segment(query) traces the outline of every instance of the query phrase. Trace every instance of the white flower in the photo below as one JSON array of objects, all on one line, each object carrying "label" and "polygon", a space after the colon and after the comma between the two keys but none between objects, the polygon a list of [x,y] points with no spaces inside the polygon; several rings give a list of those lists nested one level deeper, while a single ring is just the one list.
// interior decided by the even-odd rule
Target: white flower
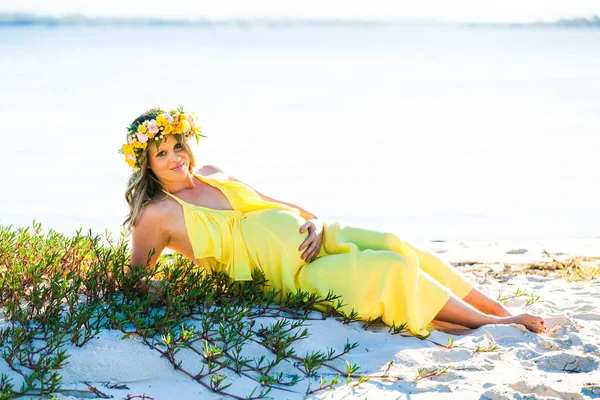
[{"label": "white flower", "polygon": [[148,135],[143,133],[138,132],[137,135],[138,140],[142,143],[146,143],[148,140]]},{"label": "white flower", "polygon": [[156,120],[152,120],[147,123],[148,132],[154,135],[158,133],[159,131],[159,129],[156,123]]},{"label": "white flower", "polygon": [[168,113],[163,113],[163,118],[164,118],[169,121],[170,124],[173,125],[174,121],[173,117]]}]

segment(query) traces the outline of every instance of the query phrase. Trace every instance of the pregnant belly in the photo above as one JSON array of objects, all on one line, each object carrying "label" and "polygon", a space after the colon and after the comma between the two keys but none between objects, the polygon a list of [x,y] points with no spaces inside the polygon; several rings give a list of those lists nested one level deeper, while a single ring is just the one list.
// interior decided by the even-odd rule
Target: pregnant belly
[{"label": "pregnant belly", "polygon": [[301,252],[297,249],[308,235],[308,232],[300,233],[299,229],[307,221],[292,211],[276,209],[267,209],[248,213],[242,223],[242,230],[247,249],[256,263],[261,264],[268,262],[273,262],[273,257],[282,256],[282,253],[286,253],[292,263],[298,265],[305,264],[301,257]]}]

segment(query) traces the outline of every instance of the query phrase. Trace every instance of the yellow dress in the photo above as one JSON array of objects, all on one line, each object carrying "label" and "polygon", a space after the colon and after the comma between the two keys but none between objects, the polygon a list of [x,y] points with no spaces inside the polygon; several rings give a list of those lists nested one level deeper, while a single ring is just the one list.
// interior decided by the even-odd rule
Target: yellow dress
[{"label": "yellow dress", "polygon": [[353,227],[337,223],[324,223],[324,240],[318,258],[308,264],[304,261],[298,248],[309,233],[299,234],[299,229],[305,222],[297,209],[262,200],[254,190],[242,183],[194,175],[200,180],[222,191],[234,210],[218,210],[190,204],[167,192],[172,197],[182,205],[186,227],[195,257],[211,268],[224,270],[233,280],[250,280],[253,268],[262,270],[270,285],[285,294],[299,289],[316,293],[324,297],[331,291],[342,298],[345,304],[342,310],[348,314],[354,309],[363,320],[381,318],[387,325],[406,323],[411,333],[421,336],[428,336],[428,326],[447,301],[451,292],[460,298],[465,297],[473,287],[454,268],[430,253],[419,250],[392,234]]}]

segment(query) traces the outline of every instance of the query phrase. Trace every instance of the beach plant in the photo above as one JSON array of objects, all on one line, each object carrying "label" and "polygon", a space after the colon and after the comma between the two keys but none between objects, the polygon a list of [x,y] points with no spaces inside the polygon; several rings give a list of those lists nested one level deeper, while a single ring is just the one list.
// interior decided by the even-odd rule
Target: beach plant
[{"label": "beach plant", "polygon": [[430,378],[444,374],[450,369],[450,366],[434,366],[436,367],[424,368],[418,368],[417,375],[413,381],[417,382],[424,379]]},{"label": "beach plant", "polygon": [[[390,378],[389,368],[381,375],[358,375],[359,366],[343,359],[359,344],[346,342],[341,349],[312,349],[296,355],[297,344],[309,336],[308,321],[335,316],[349,323],[359,319],[354,310],[348,315],[342,313],[343,302],[333,292],[323,297],[308,292],[280,293],[272,289],[259,271],[254,271],[252,281],[232,282],[224,273],[202,270],[179,254],[160,256],[155,269],[129,268],[129,250],[125,236],[114,239],[107,234],[99,235],[79,231],[69,237],[52,230],[44,231],[39,223],[23,228],[0,226],[0,311],[5,320],[0,327],[0,358],[13,373],[0,375],[0,398],[31,397],[49,397],[61,393],[78,391],[63,388],[61,370],[69,361],[68,348],[84,347],[104,330],[121,331],[123,341],[135,339],[162,356],[173,368],[214,393],[233,398],[286,397],[286,393],[298,393],[296,385],[305,379],[319,383],[310,393],[335,387],[344,376],[347,383]],[[255,383],[249,393],[237,393],[232,385],[234,375]],[[140,282],[160,282],[159,296],[140,294]],[[89,392],[100,398],[111,395],[98,389],[93,382],[87,382]],[[126,390],[128,386],[117,383],[104,383],[107,390]],[[296,369],[296,374],[282,373],[281,368],[287,365]],[[249,345],[260,346],[262,352],[247,352]],[[126,398],[152,398],[147,395],[128,394]]]},{"label": "beach plant", "polygon": [[390,361],[386,364],[385,369],[382,375],[384,377],[389,375],[390,370],[394,364],[394,362],[392,361]]},{"label": "beach plant", "polygon": [[600,257],[571,257],[563,261],[558,260],[550,253],[544,249],[543,252],[545,256],[551,259],[551,263],[543,262],[533,263],[529,269],[547,271],[558,270],[561,276],[568,281],[580,281],[594,279],[600,277]]},{"label": "beach plant", "polygon": [[346,325],[355,322],[359,322],[360,318],[359,314],[353,308],[349,314],[346,313],[342,311],[341,314],[342,318],[338,318],[342,323]]},{"label": "beach plant", "polygon": [[87,382],[84,382],[86,385],[89,391],[89,392],[93,393],[96,397],[97,398],[104,398],[102,399],[112,398],[113,396],[107,394],[102,392],[98,389],[92,385]]},{"label": "beach plant", "polygon": [[358,386],[363,383],[370,381],[371,377],[370,377],[366,375],[361,375],[358,379],[357,383],[353,386]]},{"label": "beach plant", "polygon": [[326,377],[321,377],[319,383],[319,387],[311,390],[310,382],[309,384],[306,393],[308,395],[317,393],[317,392],[332,388],[339,383],[339,376],[335,376],[331,381],[327,381]]},{"label": "beach plant", "polygon": [[541,301],[539,295],[536,295],[518,287],[517,288],[514,294],[505,296],[501,291],[498,292],[497,301],[501,302],[502,304],[507,305],[508,301],[512,299],[523,297],[527,297],[525,308],[533,304]]},{"label": "beach plant", "polygon": [[527,307],[535,303],[540,301],[540,295],[537,295],[537,296],[532,293],[528,293],[528,298],[526,302],[525,307]]},{"label": "beach plant", "polygon": [[476,353],[493,352],[499,350],[500,346],[496,344],[497,343],[493,340],[488,340],[487,346],[483,346],[478,344],[475,350],[473,351]]},{"label": "beach plant", "polygon": [[407,323],[402,323],[399,325],[395,325],[397,324],[393,323],[388,332],[393,335],[400,334],[403,332],[407,331],[407,327],[408,327]]}]

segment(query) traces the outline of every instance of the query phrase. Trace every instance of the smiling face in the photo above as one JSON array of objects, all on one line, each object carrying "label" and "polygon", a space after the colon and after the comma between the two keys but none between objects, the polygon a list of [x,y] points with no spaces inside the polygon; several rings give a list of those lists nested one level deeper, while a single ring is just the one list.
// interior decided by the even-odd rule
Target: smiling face
[{"label": "smiling face", "polygon": [[188,175],[190,167],[191,158],[184,146],[175,135],[166,135],[164,140],[162,140],[157,150],[155,142],[148,145],[148,166],[154,173],[158,179],[162,184],[180,181]]}]

